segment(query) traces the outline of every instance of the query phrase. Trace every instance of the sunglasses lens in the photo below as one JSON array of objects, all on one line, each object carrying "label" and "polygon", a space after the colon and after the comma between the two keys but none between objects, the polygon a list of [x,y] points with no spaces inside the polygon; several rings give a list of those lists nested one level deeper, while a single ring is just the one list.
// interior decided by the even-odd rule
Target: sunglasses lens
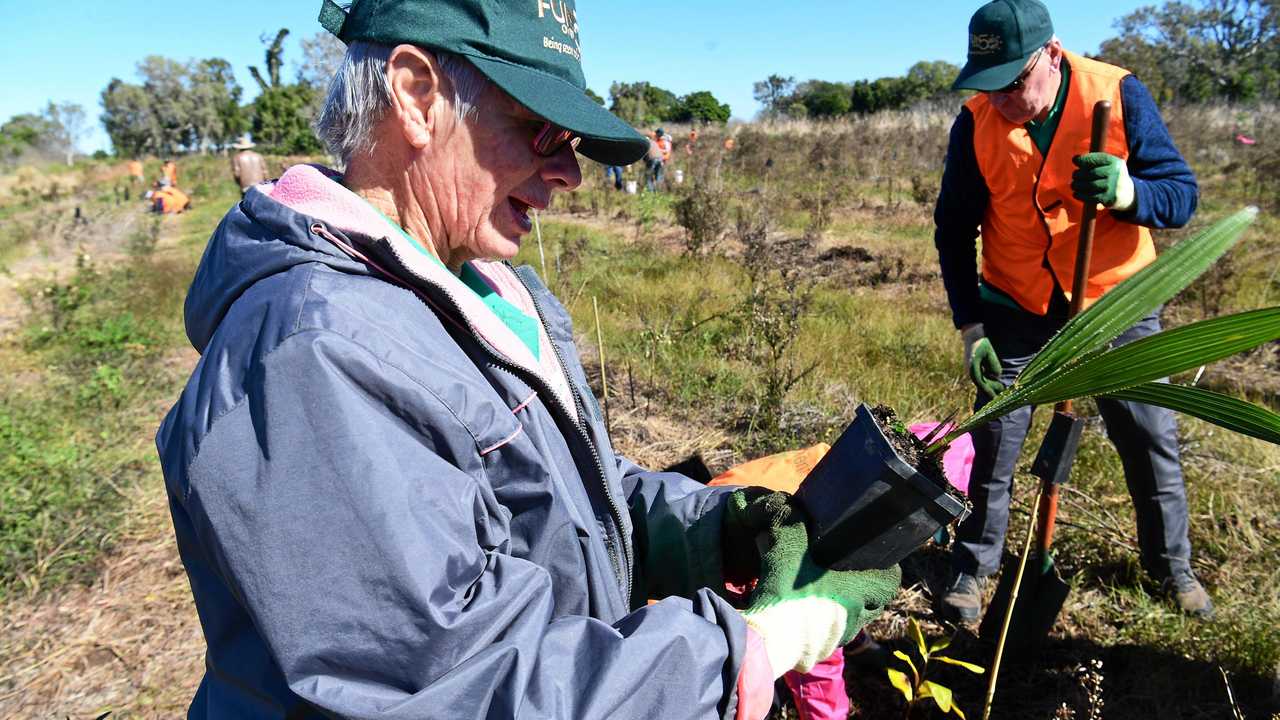
[{"label": "sunglasses lens", "polygon": [[567,144],[574,142],[576,147],[577,136],[571,131],[561,128],[548,122],[534,139],[534,151],[541,156],[548,157],[556,154]]},{"label": "sunglasses lens", "polygon": [[1006,94],[1014,92],[1021,88],[1035,67],[1039,60],[1044,48],[1041,48],[1033,57],[1031,61],[1017,77],[1008,85],[995,91],[995,93]]}]

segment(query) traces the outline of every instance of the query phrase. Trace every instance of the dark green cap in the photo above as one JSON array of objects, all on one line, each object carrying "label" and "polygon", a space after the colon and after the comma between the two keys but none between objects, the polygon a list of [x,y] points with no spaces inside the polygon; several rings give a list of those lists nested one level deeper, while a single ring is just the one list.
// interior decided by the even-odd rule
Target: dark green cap
[{"label": "dark green cap", "polygon": [[391,45],[406,43],[463,56],[495,84],[536,115],[583,136],[577,150],[589,158],[608,165],[625,165],[644,157],[649,141],[587,96],[582,68],[579,28],[574,0],[526,0],[519,2],[496,2],[492,0],[355,0],[347,11],[332,0],[324,0],[319,19],[324,27],[346,43],[362,40]]},{"label": "dark green cap", "polygon": [[979,9],[972,17],[969,26],[968,60],[951,87],[955,90],[966,89],[982,91],[998,90],[1012,83],[1022,71],[1032,55],[1053,38],[1053,29],[1048,10],[1039,0],[993,0]]}]

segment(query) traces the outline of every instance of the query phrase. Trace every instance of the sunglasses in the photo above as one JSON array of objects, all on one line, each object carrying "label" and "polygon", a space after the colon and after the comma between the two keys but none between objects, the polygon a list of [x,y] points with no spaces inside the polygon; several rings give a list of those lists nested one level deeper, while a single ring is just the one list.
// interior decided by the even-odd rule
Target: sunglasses
[{"label": "sunglasses", "polygon": [[1031,61],[1021,73],[1009,84],[997,90],[990,92],[1001,94],[1006,94],[1014,92],[1021,88],[1035,67],[1045,48],[1042,46],[1033,57]]},{"label": "sunglasses", "polygon": [[532,148],[534,153],[542,157],[551,157],[557,154],[567,145],[572,146],[575,150],[582,138],[574,132],[558,126],[548,121],[544,121],[542,128],[535,135],[532,142]]}]

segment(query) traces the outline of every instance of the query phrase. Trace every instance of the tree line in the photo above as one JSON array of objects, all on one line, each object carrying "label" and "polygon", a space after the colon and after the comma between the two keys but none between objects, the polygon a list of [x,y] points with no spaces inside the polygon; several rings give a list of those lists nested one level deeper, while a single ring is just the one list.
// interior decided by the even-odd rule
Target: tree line
[{"label": "tree line", "polygon": [[[312,154],[322,150],[309,125],[323,99],[325,87],[346,48],[326,32],[301,40],[303,58],[293,79],[283,76],[283,42],[289,30],[262,38],[265,47],[263,69],[249,68],[260,93],[247,104],[228,61],[212,57],[184,62],[150,55],[137,64],[135,81],[113,78],[101,92],[101,121],[118,156],[167,155],[189,152],[222,151],[247,131],[266,151],[283,154]],[[1116,36],[1102,43],[1098,58],[1132,70],[1162,103],[1222,100],[1243,103],[1280,100],[1280,0],[1166,0],[1163,5],[1143,7],[1115,21]],[[911,66],[904,75],[846,82],[772,75],[752,87],[765,118],[828,118],[907,108],[924,103],[957,104],[962,96],[949,89],[960,68],[946,61],[921,61]],[[0,166],[27,159],[71,161],[88,128],[84,108],[75,103],[50,103],[42,111],[17,115],[0,125]],[[666,122],[725,123],[731,109],[706,90],[679,96],[650,82],[612,83],[608,101],[588,91],[595,100],[638,129]]]},{"label": "tree line", "polygon": [[209,150],[221,151],[247,131],[268,151],[281,154],[310,154],[322,150],[309,124],[322,98],[328,77],[344,49],[341,43],[323,32],[302,41],[304,58],[292,83],[283,78],[283,44],[290,31],[282,28],[267,45],[264,55],[265,76],[256,65],[248,68],[260,91],[251,103],[241,104],[242,89],[235,80],[230,64],[218,58],[182,62],[151,55],[136,66],[140,82],[131,84],[114,77],[101,94],[102,122],[118,156],[162,155]]},{"label": "tree line", "polygon": [[[1144,6],[1114,22],[1118,35],[1103,42],[1097,58],[1128,69],[1139,77],[1160,103],[1222,101],[1241,103],[1280,100],[1280,0],[1201,0],[1194,2],[1171,0],[1160,6]],[[826,118],[908,108],[922,103],[947,101],[954,105],[965,95],[949,90],[960,68],[946,61],[922,61],[912,66],[905,75],[849,83],[814,79],[797,82],[795,78],[775,74],[754,84],[754,98],[762,104],[765,118]],[[1071,38],[1063,38],[1064,45],[1071,48]]]},{"label": "tree line", "polygon": [[33,158],[44,161],[64,159],[69,165],[72,161],[78,144],[87,131],[86,116],[83,106],[73,103],[59,103],[49,102],[45,109],[38,113],[24,113],[13,116],[0,127],[0,165],[8,165],[25,158]]},{"label": "tree line", "polygon": [[794,77],[773,75],[753,85],[753,96],[763,105],[762,114],[767,118],[832,118],[849,114],[865,115],[885,110],[902,109],[919,103],[958,98],[962,96],[952,92],[949,87],[959,73],[960,67],[944,61],[921,61],[913,65],[904,76],[884,77],[874,80],[860,80],[850,83],[812,79],[797,83]]},{"label": "tree line", "polygon": [[1162,7],[1146,6],[1122,18],[1114,25],[1120,35],[1104,42],[1099,50],[1101,59],[1129,69],[1139,77],[1159,102],[1200,102],[1219,99],[1243,103],[1280,100],[1280,0],[1202,0],[1198,2],[1166,2]]},{"label": "tree line", "polygon": [[[264,37],[264,71],[255,66],[248,68],[260,91],[254,101],[242,104],[243,89],[236,81],[231,63],[218,57],[182,62],[154,54],[137,62],[135,82],[113,77],[100,93],[101,122],[118,157],[165,156],[194,152],[222,151],[248,132],[268,152],[283,154],[314,154],[322,149],[310,126],[331,75],[345,52],[345,45],[325,32],[301,41],[303,58],[291,82],[283,73],[283,44],[290,31],[282,29],[272,37]],[[84,108],[76,103],[50,103],[42,112],[16,115],[0,126],[0,165],[64,159],[69,165],[88,128]]]},{"label": "tree line", "polygon": [[[664,122],[710,123],[723,124],[729,120],[731,113],[730,106],[721,102],[708,91],[697,91],[678,97],[670,91],[647,82],[622,83],[614,81],[610,88],[610,111],[635,127],[645,127]],[[604,104],[604,100],[588,91],[598,103]]]}]

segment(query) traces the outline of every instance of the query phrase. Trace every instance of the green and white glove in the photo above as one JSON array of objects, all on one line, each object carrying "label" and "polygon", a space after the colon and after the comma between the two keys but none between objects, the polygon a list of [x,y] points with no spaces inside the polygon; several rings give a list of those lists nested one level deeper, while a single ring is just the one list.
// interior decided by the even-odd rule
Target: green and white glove
[{"label": "green and white glove", "polygon": [[1006,388],[999,379],[1003,367],[990,341],[986,338],[983,324],[975,323],[962,328],[962,339],[964,346],[964,363],[970,378],[980,391],[989,397],[994,397]]},{"label": "green and white glove", "polygon": [[1129,174],[1125,161],[1118,157],[1104,152],[1097,152],[1077,156],[1072,159],[1077,168],[1073,173],[1071,186],[1074,197],[1084,202],[1092,202],[1120,212],[1128,211],[1132,208],[1136,200],[1134,183]]},{"label": "green and white glove", "polygon": [[896,594],[900,581],[900,570],[897,566],[884,570],[848,571],[827,570],[817,565],[808,550],[809,542],[805,512],[787,492],[753,493],[738,491],[730,496],[726,509],[725,526],[755,529],[759,558],[759,579],[742,613],[748,625],[760,635],[776,678],[791,670],[807,671],[853,639],[863,627],[879,615]]}]

